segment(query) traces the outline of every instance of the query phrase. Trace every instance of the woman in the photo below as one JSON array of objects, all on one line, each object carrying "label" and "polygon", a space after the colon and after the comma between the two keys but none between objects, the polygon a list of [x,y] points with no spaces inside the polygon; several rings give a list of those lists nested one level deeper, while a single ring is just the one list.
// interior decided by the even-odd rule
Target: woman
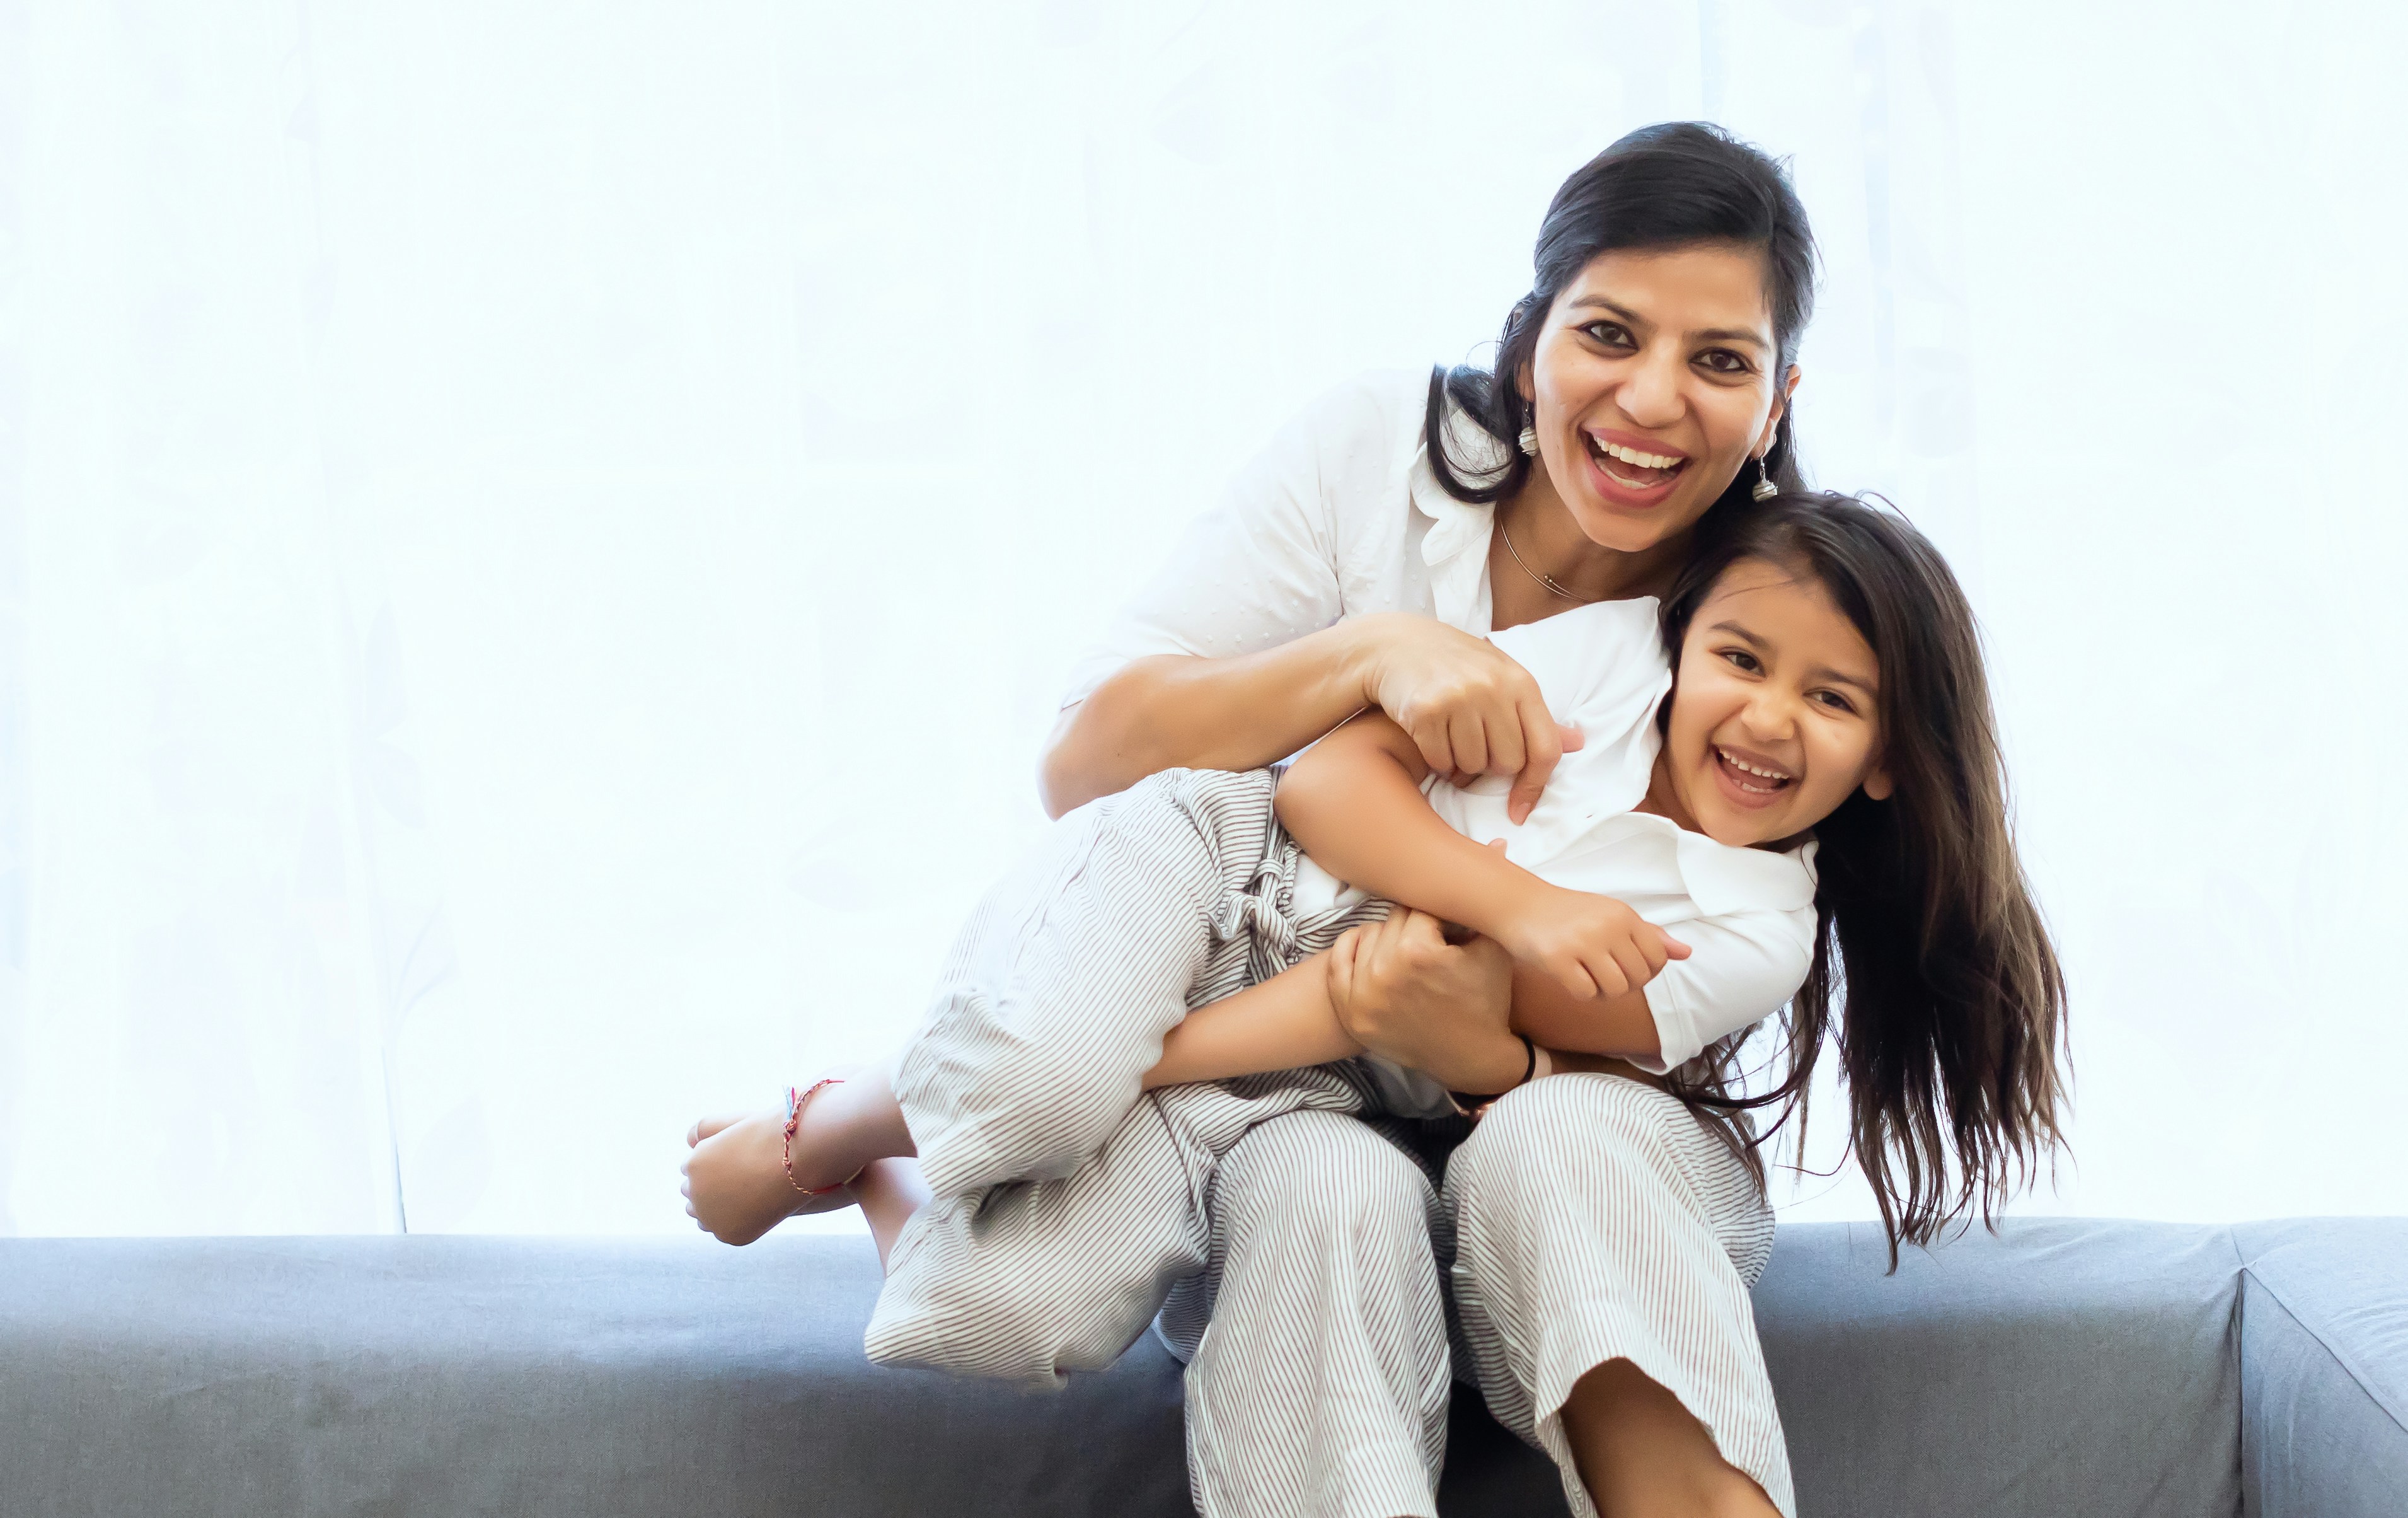
[{"label": "woman", "polygon": [[[1532,288],[1507,317],[1494,370],[1350,385],[1293,426],[1142,596],[1080,675],[1043,762],[1041,788],[1055,814],[1171,766],[1247,770],[1296,751],[1369,704],[1386,711],[1441,773],[1514,775],[1512,813],[1526,815],[1562,751],[1531,678],[1481,635],[1598,600],[1661,594],[1713,512],[1765,481],[1797,486],[1786,417],[1812,296],[1813,244],[1803,211],[1776,164],[1714,128],[1686,123],[1635,131],[1570,179],[1541,224]],[[1427,1515],[1443,1443],[1450,1358],[1440,1268],[1452,1291],[1460,1357],[1500,1419],[1556,1460],[1574,1508],[1614,1514],[1790,1512],[1788,1464],[1747,1300],[1770,1248],[1771,1215],[1750,1166],[1671,1095],[1634,1080],[1543,1081],[1503,1098],[1446,1163],[1444,1186],[1367,1122],[1303,1111],[1265,1123],[1232,1151],[1213,1188],[1211,1267],[1173,1293],[1160,1329],[1187,1361],[1191,1481],[1204,1514]],[[1525,1071],[1525,1050],[1492,1014],[1507,992],[1503,958],[1489,945],[1447,946],[1429,918],[1405,914],[1361,941],[1341,1013],[1365,1045],[1469,1092],[1506,1091]]]}]

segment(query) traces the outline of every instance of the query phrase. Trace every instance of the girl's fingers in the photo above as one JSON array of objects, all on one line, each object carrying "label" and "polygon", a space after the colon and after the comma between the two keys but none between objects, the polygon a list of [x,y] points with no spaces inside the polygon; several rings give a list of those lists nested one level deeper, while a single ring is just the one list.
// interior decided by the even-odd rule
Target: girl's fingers
[{"label": "girl's fingers", "polygon": [[1661,938],[1666,956],[1669,960],[1684,960],[1690,957],[1692,953],[1691,947],[1658,929],[1657,932]]},{"label": "girl's fingers", "polygon": [[708,1116],[698,1120],[690,1128],[687,1137],[689,1147],[696,1146],[743,1120],[744,1114]]},{"label": "girl's fingers", "polygon": [[1627,942],[1617,946],[1612,956],[1617,968],[1621,971],[1626,980],[1625,990],[1643,986],[1653,977],[1654,970],[1634,943]]}]

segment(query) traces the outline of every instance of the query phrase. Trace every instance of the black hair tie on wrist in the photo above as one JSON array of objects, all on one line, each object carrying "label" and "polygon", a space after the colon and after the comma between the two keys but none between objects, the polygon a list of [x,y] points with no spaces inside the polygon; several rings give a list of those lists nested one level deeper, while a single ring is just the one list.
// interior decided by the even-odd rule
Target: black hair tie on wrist
[{"label": "black hair tie on wrist", "polygon": [[1526,1046],[1526,1059],[1525,1071],[1515,1085],[1515,1089],[1529,1083],[1536,1074],[1537,1057],[1537,1049],[1534,1041],[1526,1034],[1517,1034]]}]

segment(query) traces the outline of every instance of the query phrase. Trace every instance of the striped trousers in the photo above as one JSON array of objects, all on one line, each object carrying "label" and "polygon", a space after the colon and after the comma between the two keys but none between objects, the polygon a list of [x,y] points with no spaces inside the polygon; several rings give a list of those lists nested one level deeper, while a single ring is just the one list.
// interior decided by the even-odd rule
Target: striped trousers
[{"label": "striped trousers", "polygon": [[1356,1062],[1143,1093],[1139,1080],[1184,1013],[1277,972],[1386,909],[1376,903],[1306,918],[1294,912],[1295,849],[1270,818],[1271,774],[1172,771],[1074,813],[981,904],[949,957],[931,1012],[902,1059],[895,1084],[934,1197],[897,1239],[866,1342],[871,1359],[1043,1384],[1111,1364],[1151,1323],[1186,1364],[1190,1483],[1205,1515],[1431,1515],[1453,1374],[1475,1379],[1500,1420],[1555,1459],[1575,1513],[1589,1512],[1559,1421],[1573,1381],[1604,1360],[1626,1356],[1672,1390],[1788,1513],[1786,1456],[1746,1296],[1770,1248],[1770,1217],[1745,1172],[1680,1104],[1641,1084],[1604,1076],[1555,1077],[1504,1098],[1435,1176],[1378,1108],[1377,1084]]}]

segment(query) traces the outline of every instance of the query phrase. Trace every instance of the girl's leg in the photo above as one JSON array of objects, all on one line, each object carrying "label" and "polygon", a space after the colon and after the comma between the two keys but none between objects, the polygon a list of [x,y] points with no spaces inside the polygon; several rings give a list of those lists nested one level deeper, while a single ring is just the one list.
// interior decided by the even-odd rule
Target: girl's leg
[{"label": "girl's leg", "polygon": [[1747,1293],[1770,1252],[1771,1218],[1745,1168],[1674,1099],[1639,1082],[1603,1074],[1566,1074],[1544,1078],[1501,1098],[1451,1159],[1444,1191],[1457,1236],[1452,1277],[1462,1338],[1485,1397],[1499,1421],[1555,1458],[1575,1515],[1793,1514],[1795,1502],[1784,1441]]},{"label": "girl's leg", "polygon": [[901,1230],[932,1198],[913,1159],[889,1158],[871,1162],[851,1186],[875,1240],[882,1270],[886,1265]]},{"label": "girl's leg", "polygon": [[929,1015],[906,1049],[892,1084],[930,1187],[939,1198],[968,1196],[1006,1182],[1067,1178],[1095,1152],[1140,1099],[1142,1076],[1161,1057],[1163,1037],[1196,1004],[1227,994],[1282,965],[1258,962],[1259,925],[1278,905],[1250,891],[1270,839],[1272,776],[1170,770],[1064,817],[1041,847],[989,892],[947,959]]}]

